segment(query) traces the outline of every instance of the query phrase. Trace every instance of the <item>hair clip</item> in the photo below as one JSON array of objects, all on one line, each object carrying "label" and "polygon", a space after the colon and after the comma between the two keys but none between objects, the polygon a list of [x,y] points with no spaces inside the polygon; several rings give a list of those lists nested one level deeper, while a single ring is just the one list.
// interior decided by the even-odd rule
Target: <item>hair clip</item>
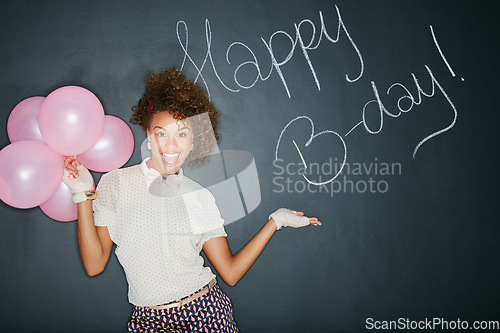
[{"label": "hair clip", "polygon": [[147,114],[147,115],[151,114],[152,110],[153,112],[154,101],[151,101],[149,106],[149,110]]}]

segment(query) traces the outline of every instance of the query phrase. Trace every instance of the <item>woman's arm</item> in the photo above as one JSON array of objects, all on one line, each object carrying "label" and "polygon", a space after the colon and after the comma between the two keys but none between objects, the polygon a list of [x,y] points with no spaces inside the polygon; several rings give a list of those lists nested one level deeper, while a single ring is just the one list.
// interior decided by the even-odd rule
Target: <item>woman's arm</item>
[{"label": "woman's arm", "polygon": [[[271,218],[257,234],[239,251],[233,255],[228,245],[226,237],[219,237],[213,238],[205,242],[203,246],[203,250],[208,259],[222,279],[231,286],[235,285],[249,269],[263,250],[277,229],[275,221]],[[309,218],[309,223],[315,225],[321,225],[317,218]],[[297,215],[302,216],[303,212],[297,212]]]},{"label": "woman's arm", "polygon": [[[92,202],[90,199],[77,204],[78,214],[78,241],[81,258],[87,274],[91,276],[97,275],[103,271],[109,258],[113,243],[110,237],[109,232],[107,227],[103,227],[95,226],[93,213]],[[80,190],[82,185],[78,184],[79,164],[74,155],[65,159],[65,165],[68,172],[68,179],[65,179],[65,183],[71,188]],[[69,174],[73,175],[71,178]],[[93,188],[92,184],[89,185]]]},{"label": "woman's arm", "polygon": [[109,232],[107,227],[95,226],[94,221],[91,201],[89,200],[78,203],[78,241],[81,258],[86,271],[89,276],[95,276],[103,271],[109,258],[113,243],[110,237]]}]

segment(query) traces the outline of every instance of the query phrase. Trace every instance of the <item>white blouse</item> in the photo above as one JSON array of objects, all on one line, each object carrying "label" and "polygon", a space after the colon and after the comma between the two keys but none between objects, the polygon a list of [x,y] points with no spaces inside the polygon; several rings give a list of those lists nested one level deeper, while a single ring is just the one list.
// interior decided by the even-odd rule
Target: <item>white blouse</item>
[{"label": "white blouse", "polygon": [[129,287],[129,302],[138,306],[151,306],[167,303],[184,297],[201,288],[215,277],[210,268],[204,266],[204,261],[200,254],[204,242],[214,237],[227,236],[223,227],[224,221],[221,217],[214,198],[210,192],[195,182],[181,174],[162,178],[158,172],[147,167],[145,159],[141,164],[112,171],[102,176],[97,188],[98,196],[93,203],[95,226],[107,226],[111,238],[116,245],[115,253],[125,272]]}]

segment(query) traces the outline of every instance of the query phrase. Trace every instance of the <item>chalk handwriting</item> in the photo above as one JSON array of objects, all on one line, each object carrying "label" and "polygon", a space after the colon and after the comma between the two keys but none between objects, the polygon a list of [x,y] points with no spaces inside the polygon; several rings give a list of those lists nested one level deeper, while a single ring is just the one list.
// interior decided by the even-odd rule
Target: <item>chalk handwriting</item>
[{"label": "chalk handwriting", "polygon": [[[230,91],[238,93],[239,89],[233,89],[227,86],[222,80],[219,76],[212,58],[211,49],[211,32],[210,25],[208,20],[206,20],[205,25],[206,38],[207,46],[207,52],[201,66],[197,66],[195,62],[189,54],[188,51],[189,38],[187,24],[183,21],[178,21],[176,27],[177,34],[177,38],[184,52],[184,57],[180,69],[182,70],[184,66],[187,58],[195,68],[197,72],[197,75],[194,82],[198,82],[197,81],[200,77],[207,91],[208,96],[210,96],[210,91],[207,83],[205,79],[202,74],[204,68],[208,59],[210,59],[210,62],[215,75],[224,88]],[[185,44],[183,44],[179,31],[179,26],[183,26],[185,29]]]},{"label": "chalk handwriting", "polygon": [[[320,28],[318,34],[315,23],[309,19],[303,19],[299,24],[294,23],[294,33],[293,35],[281,30],[274,32],[267,40],[262,37],[260,38],[270,56],[271,68],[263,74],[260,63],[252,49],[244,43],[240,41],[233,42],[226,48],[226,62],[231,65],[230,54],[232,50],[238,47],[249,54],[251,60],[246,61],[237,65],[233,73],[233,82],[238,87],[231,87],[223,81],[218,72],[214,62],[211,48],[212,42],[211,26],[208,19],[205,20],[205,34],[207,50],[199,66],[189,53],[189,32],[187,24],[183,21],[178,21],[176,27],[176,32],[178,41],[184,53],[181,69],[182,70],[188,61],[194,67],[197,72],[196,81],[200,78],[210,97],[210,90],[203,73],[208,61],[219,83],[226,89],[232,92],[238,92],[242,89],[250,89],[260,81],[266,81],[272,74],[274,70],[277,73],[289,98],[292,97],[282,68],[292,59],[297,47],[301,51],[308,65],[318,90],[320,90],[321,86],[314,66],[309,56],[309,52],[318,49],[322,41],[326,39],[328,41],[335,44],[340,40],[341,31],[345,34],[359,61],[359,73],[353,77],[348,74],[344,75],[347,82],[355,82],[361,78],[364,72],[364,64],[362,55],[348,31],[347,27],[342,19],[339,8],[335,5],[338,21],[336,38],[332,38],[328,32],[325,23],[323,13],[319,11]],[[288,54],[282,59],[277,59],[273,45],[273,41],[280,36],[284,36],[290,42]],[[255,78],[251,84],[243,84],[238,77],[241,69],[249,66],[255,68]],[[302,27],[305,25],[310,26],[312,32],[309,36],[305,36]],[[185,32],[181,39],[181,31]]]},{"label": "chalk handwriting", "polygon": [[[451,107],[453,112],[453,118],[448,126],[433,133],[427,136],[418,143],[413,152],[413,158],[415,158],[416,153],[423,143],[434,137],[447,131],[455,125],[458,113],[454,104],[444,89],[437,80],[429,67],[426,64],[425,67],[431,79],[431,91],[426,93],[421,87],[415,74],[411,73],[418,94],[415,96],[401,83],[397,82],[393,84],[387,89],[386,94],[388,95],[396,88],[401,88],[403,91],[403,95],[398,99],[397,106],[397,112],[392,112],[387,109],[382,100],[379,93],[375,82],[371,81],[372,88],[375,98],[365,103],[362,112],[362,120],[353,127],[345,136],[349,135],[353,130],[361,124],[363,124],[367,132],[371,134],[377,134],[382,131],[384,122],[384,116],[389,116],[397,119],[403,113],[411,111],[414,105],[420,105],[422,102],[422,96],[430,98],[435,96],[436,86],[445,98]],[[378,114],[378,126],[375,128],[370,128],[366,120],[366,115],[371,104],[376,104],[377,106],[375,110]],[[403,105],[403,101],[409,102],[409,106],[405,107]]]},{"label": "chalk handwriting", "polygon": [[[334,131],[329,130],[325,130],[316,134],[314,128],[314,123],[310,117],[304,116],[300,116],[291,120],[285,127],[280,134],[276,147],[275,154],[275,159],[278,160],[278,152],[282,138],[284,133],[290,125],[296,121],[301,119],[305,119],[309,121],[311,128],[311,134],[309,138],[304,145],[305,149],[309,146],[315,138],[326,134],[334,135],[334,138],[338,139],[341,141],[343,148],[343,160],[341,165],[339,169],[333,174],[331,178],[324,181],[316,182],[308,179],[305,173],[302,175],[306,181],[313,185],[321,186],[327,184],[331,182],[340,175],[344,166],[346,162],[347,156],[347,148],[344,140],[341,135]],[[303,165],[307,169],[309,163],[306,162],[300,149],[296,142],[293,139],[292,141],[299,155]]]},{"label": "chalk handwriting", "polygon": [[[438,81],[429,66],[424,65],[429,75],[431,83],[430,91],[424,91],[420,84],[418,79],[414,73],[411,73],[416,90],[416,95],[412,94],[408,88],[400,82],[396,82],[389,86],[386,93],[388,95],[398,90],[402,93],[396,102],[397,111],[391,111],[387,108],[382,100],[375,82],[371,80],[371,85],[374,96],[375,97],[364,104],[361,115],[362,119],[345,134],[344,137],[348,136],[357,128],[362,125],[368,133],[375,135],[381,132],[383,128],[385,116],[396,118],[400,117],[404,113],[410,112],[415,105],[420,105],[423,101],[423,97],[431,98],[435,96],[438,89],[451,107],[452,112],[452,116],[449,124],[443,128],[426,136],[416,146],[413,151],[413,158],[415,158],[417,152],[424,143],[433,138],[448,131],[455,125],[458,114],[456,107],[442,86]],[[330,130],[326,130],[315,135],[313,122],[308,116],[299,116],[288,123],[282,131],[278,139],[275,152],[275,160],[279,160],[278,153],[282,137],[284,133],[291,124],[297,120],[304,118],[310,121],[312,130],[311,137],[303,147],[308,147],[312,140],[321,134],[328,133],[336,134],[343,143],[344,157],[340,170],[330,179],[324,182],[319,183],[309,180],[304,173],[303,178],[312,185],[323,185],[332,181],[340,174],[346,162],[347,154],[347,149],[344,139],[336,132]],[[374,109],[378,116],[378,121],[376,126],[369,126],[366,119],[366,113]],[[431,25],[431,33],[435,44],[442,58],[445,62],[453,76],[455,75],[439,46]],[[292,140],[303,164],[307,168],[307,164],[297,143]],[[368,108],[375,104],[375,108]]]},{"label": "chalk handwriting", "polygon": [[[433,38],[433,40],[444,62],[448,68],[453,77],[457,76],[456,75],[450,65],[441,49],[434,32],[432,25],[430,27],[431,34]],[[462,81],[464,81],[464,78],[461,78]]]},{"label": "chalk handwriting", "polygon": [[[294,23],[294,30],[292,34],[282,30],[275,31],[267,38],[260,38],[269,57],[265,62],[270,64],[268,68],[263,68],[262,63],[257,57],[255,53],[248,45],[241,41],[232,42],[225,50],[225,59],[228,65],[234,65],[231,59],[234,52],[247,55],[249,60],[236,64],[232,76],[232,81],[226,82],[220,76],[212,54],[212,31],[209,20],[205,19],[205,32],[206,52],[201,59],[195,60],[189,52],[189,32],[187,24],[183,21],[178,21],[176,27],[177,39],[184,53],[181,70],[189,63],[196,70],[197,74],[195,81],[201,80],[210,97],[210,90],[205,77],[206,73],[205,68],[210,67],[221,86],[228,91],[237,93],[244,89],[250,89],[260,82],[266,81],[275,73],[279,77],[288,97],[293,97],[287,83],[285,66],[297,52],[302,53],[318,90],[321,90],[321,84],[315,67],[310,57],[310,52],[317,50],[323,40],[336,44],[341,38],[341,34],[345,35],[359,62],[359,70],[356,75],[345,74],[346,82],[353,83],[357,81],[364,75],[364,67],[363,56],[350,34],[340,12],[339,8],[335,5],[337,19],[338,23],[335,38],[328,33],[322,11],[319,11],[319,30],[313,21],[306,18],[298,23]],[[385,95],[400,94],[395,106],[387,107],[384,101],[384,95],[379,93],[379,89],[375,81],[370,81],[374,98],[366,102],[361,111],[361,120],[343,136],[335,131],[327,129],[315,134],[313,120],[305,115],[292,119],[283,129],[278,139],[275,152],[275,159],[279,160],[278,153],[283,134],[292,123],[299,120],[308,120],[311,127],[311,135],[303,146],[292,140],[302,162],[307,169],[307,164],[301,150],[308,147],[315,138],[322,135],[330,135],[342,143],[344,157],[340,170],[329,179],[322,182],[315,182],[302,175],[311,185],[324,185],[334,180],[342,170],[347,158],[347,147],[344,139],[352,133],[356,128],[364,128],[369,134],[376,135],[383,130],[385,117],[398,118],[403,114],[411,111],[415,105],[421,105],[423,97],[432,98],[439,92],[447,101],[452,111],[452,116],[449,123],[444,127],[424,137],[415,147],[413,151],[413,158],[424,143],[435,137],[448,131],[455,125],[458,113],[455,106],[443,87],[439,82],[429,66],[424,65],[426,70],[430,77],[431,87],[429,91],[423,90],[415,73],[411,74],[416,92],[412,93],[408,87],[399,82],[392,83],[385,91]],[[285,56],[278,59],[273,44],[278,37],[282,41],[284,36],[287,46]],[[433,41],[440,55],[454,78],[455,74],[439,45],[433,27],[429,26]],[[243,82],[240,74],[243,69],[247,75],[245,80],[248,80],[248,73],[254,73],[249,83]],[[368,112],[376,115],[369,118],[377,120],[369,126],[367,120]]]}]

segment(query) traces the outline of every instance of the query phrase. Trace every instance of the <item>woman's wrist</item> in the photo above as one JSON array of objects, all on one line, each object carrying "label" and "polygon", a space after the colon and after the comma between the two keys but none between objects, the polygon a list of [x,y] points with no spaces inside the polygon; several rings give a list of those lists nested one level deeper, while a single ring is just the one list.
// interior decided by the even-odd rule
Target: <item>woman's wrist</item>
[{"label": "woman's wrist", "polygon": [[267,227],[272,230],[273,230],[273,232],[277,231],[278,229],[277,230],[277,225],[274,219],[271,217],[267,222],[265,226],[266,227]]},{"label": "woman's wrist", "polygon": [[96,197],[97,199],[97,193],[95,190],[91,190],[89,191],[88,191],[76,193],[73,196],[73,201],[75,204],[79,204],[78,203],[90,200],[90,201],[95,199]]}]

